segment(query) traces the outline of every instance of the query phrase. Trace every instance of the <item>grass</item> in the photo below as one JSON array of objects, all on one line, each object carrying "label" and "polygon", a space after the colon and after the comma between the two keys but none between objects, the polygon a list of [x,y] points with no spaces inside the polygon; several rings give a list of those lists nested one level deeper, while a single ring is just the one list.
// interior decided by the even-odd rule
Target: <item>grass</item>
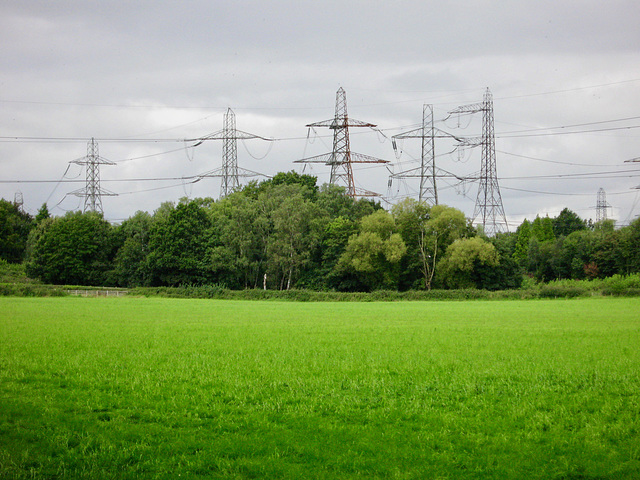
[{"label": "grass", "polygon": [[314,303],[189,300],[154,298],[0,298],[0,478],[253,478],[630,479],[640,477],[640,298],[586,298],[567,300],[376,303]]}]

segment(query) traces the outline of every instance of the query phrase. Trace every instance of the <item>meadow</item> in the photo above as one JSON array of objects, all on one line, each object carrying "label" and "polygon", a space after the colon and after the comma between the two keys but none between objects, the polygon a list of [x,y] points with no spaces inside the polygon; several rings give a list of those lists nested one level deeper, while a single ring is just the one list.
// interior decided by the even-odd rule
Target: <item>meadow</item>
[{"label": "meadow", "polygon": [[524,479],[640,479],[640,298],[592,298],[517,301],[322,303],[144,298],[0,298],[0,479],[44,478],[129,479],[140,478],[335,478]]}]

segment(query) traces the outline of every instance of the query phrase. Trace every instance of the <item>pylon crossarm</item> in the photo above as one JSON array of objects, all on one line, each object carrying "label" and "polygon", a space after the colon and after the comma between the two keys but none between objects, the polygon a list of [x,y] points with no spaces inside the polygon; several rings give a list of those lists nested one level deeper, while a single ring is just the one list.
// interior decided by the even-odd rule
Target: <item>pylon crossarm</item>
[{"label": "pylon crossarm", "polygon": [[458,143],[457,147],[476,147],[482,145],[483,141],[483,137],[454,137]]},{"label": "pylon crossarm", "polygon": [[364,163],[385,164],[390,163],[389,161],[362,154],[353,152],[351,152],[351,163]]},{"label": "pylon crossarm", "polygon": [[332,160],[334,157],[333,153],[326,153],[319,155],[305,158],[305,159],[296,160],[292,163],[321,163],[328,164],[332,163]]},{"label": "pylon crossarm", "polygon": [[[345,162],[337,162],[333,159],[337,157],[332,153],[328,153],[319,155],[305,158],[305,159],[296,160],[292,163],[322,163],[326,164],[341,163],[347,163]],[[358,153],[350,152],[350,163],[384,164],[389,163],[389,161]]]},{"label": "pylon crossarm", "polygon": [[353,195],[351,196],[358,197],[381,197],[382,195],[378,193],[367,190],[359,187],[355,187],[355,191]]},{"label": "pylon crossarm", "polygon": [[324,121],[307,124],[306,127],[326,127],[336,129],[336,128],[353,127],[368,127],[372,128],[377,126],[377,125],[350,118],[339,118],[338,119],[334,118]]},{"label": "pylon crossarm", "polygon": [[[202,173],[192,177],[185,177],[185,179],[198,178],[209,178],[222,177],[226,175],[223,168],[218,168],[213,170]],[[269,176],[264,174],[245,169],[239,167],[237,173],[237,177],[252,177],[261,176],[269,178]]]},{"label": "pylon crossarm", "polygon": [[416,138],[420,138],[423,136],[424,132],[422,127],[419,127],[419,128],[398,134],[391,137],[393,139],[399,139]]},{"label": "pylon crossarm", "polygon": [[185,139],[185,142],[198,142],[198,146],[202,141],[215,140],[241,140],[258,139],[266,141],[276,141],[272,138],[267,138],[252,134],[237,130],[236,129],[235,134],[229,135],[222,131],[216,132],[205,136],[200,138],[192,139]]},{"label": "pylon crossarm", "polygon": [[472,104],[460,106],[453,110],[449,111],[449,115],[460,114],[472,114],[477,113],[483,111],[486,107],[484,103],[476,103]]},{"label": "pylon crossarm", "polygon": [[[73,195],[79,197],[86,197],[91,195],[88,193],[86,188],[82,188],[68,193],[70,194],[68,195]],[[118,194],[104,189],[100,188],[95,190],[95,194],[94,192],[93,195],[108,196],[118,196]]]}]

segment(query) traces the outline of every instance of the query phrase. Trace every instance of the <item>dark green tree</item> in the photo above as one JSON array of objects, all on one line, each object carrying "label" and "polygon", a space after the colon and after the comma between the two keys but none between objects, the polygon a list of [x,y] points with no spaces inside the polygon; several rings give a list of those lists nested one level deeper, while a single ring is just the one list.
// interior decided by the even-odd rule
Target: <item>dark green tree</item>
[{"label": "dark green tree", "polygon": [[38,212],[35,218],[36,223],[39,223],[47,219],[51,216],[47,206],[45,202],[38,211]]},{"label": "dark green tree", "polygon": [[211,267],[217,282],[235,289],[256,288],[262,280],[266,251],[266,241],[268,237],[270,226],[266,215],[260,210],[258,200],[244,191],[231,194],[210,207],[209,212],[211,223],[210,245],[208,254]]},{"label": "dark green tree", "polygon": [[518,237],[516,233],[498,233],[493,237],[488,240],[495,246],[498,256],[498,266],[489,268],[482,267],[478,268],[478,283],[483,288],[489,290],[502,290],[519,288],[522,284],[523,278],[522,269],[518,264],[514,258],[514,254]]},{"label": "dark green tree", "polygon": [[531,224],[526,218],[517,229],[516,232],[516,240],[513,257],[519,265],[525,265],[528,260],[529,245],[532,237]]},{"label": "dark green tree", "polygon": [[551,240],[555,238],[553,227],[553,220],[547,216],[543,218],[537,216],[535,220],[531,223],[531,235],[536,238],[539,242],[543,242]]},{"label": "dark green tree", "polygon": [[582,219],[574,212],[567,208],[564,208],[558,216],[553,219],[553,232],[555,237],[566,236],[574,232],[586,229],[586,221]]},{"label": "dark green tree", "polygon": [[295,283],[301,271],[311,263],[311,254],[320,243],[323,224],[325,220],[322,215],[322,211],[312,202],[304,197],[304,191],[308,189],[304,185],[299,193],[291,192],[290,188],[284,189],[276,189],[270,194],[281,198],[276,208],[271,211],[270,215],[273,228],[266,245],[267,261],[270,277],[276,280],[275,286],[280,289],[290,289]]},{"label": "dark green tree", "polygon": [[121,286],[131,287],[138,286],[149,286],[151,278],[147,258],[149,251],[149,241],[150,233],[153,221],[152,216],[146,212],[138,211],[135,215],[124,221],[118,229],[118,233],[121,238],[121,244],[117,252],[114,263],[114,270],[113,274],[116,283]]},{"label": "dark green tree", "polygon": [[620,269],[622,274],[640,273],[640,218],[637,218],[627,227],[622,228],[620,234],[621,261],[622,263]]},{"label": "dark green tree", "polygon": [[26,267],[27,274],[46,283],[75,285],[100,286],[108,283],[108,273],[111,269],[115,248],[112,226],[99,214],[94,212],[83,213],[77,212],[69,212],[65,216],[43,220],[30,234]]},{"label": "dark green tree", "polygon": [[150,230],[148,262],[152,285],[161,285],[176,286],[190,284],[206,284],[212,279],[211,270],[207,255],[209,241],[208,237],[211,225],[209,217],[203,207],[196,200],[188,203],[180,203],[168,213],[164,212],[156,218]]},{"label": "dark green tree", "polygon": [[10,263],[19,263],[24,260],[28,237],[30,232],[34,225],[33,217],[21,210],[13,203],[0,198],[0,258],[5,260]]}]

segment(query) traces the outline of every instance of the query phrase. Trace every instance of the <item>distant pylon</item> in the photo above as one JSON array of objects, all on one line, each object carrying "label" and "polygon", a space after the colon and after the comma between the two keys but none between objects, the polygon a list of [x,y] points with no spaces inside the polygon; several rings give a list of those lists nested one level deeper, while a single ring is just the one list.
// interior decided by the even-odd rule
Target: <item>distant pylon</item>
[{"label": "distant pylon", "polygon": [[226,197],[240,187],[240,177],[250,177],[263,175],[259,173],[244,169],[238,168],[237,149],[237,140],[261,139],[267,141],[272,141],[274,140],[245,132],[236,129],[236,117],[234,112],[229,107],[227,111],[224,115],[223,129],[200,139],[200,143],[205,140],[223,140],[222,167],[200,175],[202,177],[221,177],[221,185],[220,198]]},{"label": "distant pylon", "polygon": [[16,191],[14,195],[14,204],[18,209],[18,210],[22,212],[23,210],[24,200],[23,193],[20,191]]},{"label": "distant pylon", "polygon": [[423,117],[422,126],[416,129],[396,135],[392,137],[393,150],[397,150],[396,139],[417,138],[422,138],[421,163],[420,167],[408,170],[395,174],[391,175],[392,178],[411,178],[418,177],[420,180],[419,185],[418,200],[423,201],[431,205],[438,205],[438,199],[436,181],[435,150],[435,131],[432,105],[425,104],[423,107]]},{"label": "distant pylon", "polygon": [[375,164],[389,163],[388,161],[350,151],[349,127],[375,127],[376,125],[348,118],[346,94],[341,86],[336,94],[335,117],[331,119],[306,125],[308,127],[327,127],[333,130],[333,149],[331,153],[324,154],[295,161],[294,163],[323,163],[331,167],[330,184],[344,186],[348,195],[352,197],[363,196],[378,196],[376,193],[356,188],[352,168],[352,163]]},{"label": "distant pylon", "polygon": [[488,87],[484,95],[482,103],[462,106],[450,112],[451,114],[458,113],[475,113],[482,112],[482,137],[478,140],[464,141],[463,144],[473,146],[482,145],[482,151],[480,183],[473,216],[473,222],[482,225],[485,233],[490,236],[500,232],[508,232],[508,225],[504,211],[502,200],[499,188],[496,170],[495,140],[494,125],[493,97]]},{"label": "distant pylon", "polygon": [[115,165],[115,163],[99,156],[98,150],[98,146],[93,137],[88,143],[86,157],[69,162],[86,166],[86,187],[69,193],[85,199],[84,202],[83,212],[91,211],[96,212],[103,213],[101,196],[116,196],[117,194],[100,188],[100,176],[99,165]]},{"label": "distant pylon", "polygon": [[604,189],[600,188],[597,193],[596,216],[596,222],[601,222],[599,221],[607,220],[608,216],[607,214],[607,210],[610,206],[606,200],[606,194]]}]

